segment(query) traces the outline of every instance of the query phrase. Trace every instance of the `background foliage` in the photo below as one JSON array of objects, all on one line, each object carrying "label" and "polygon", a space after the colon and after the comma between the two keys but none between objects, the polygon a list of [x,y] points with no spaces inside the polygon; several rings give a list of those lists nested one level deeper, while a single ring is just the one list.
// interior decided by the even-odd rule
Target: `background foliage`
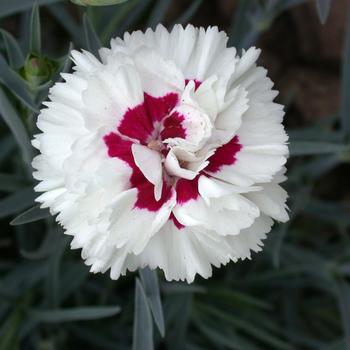
[{"label": "background foliage", "polygon": [[[242,0],[212,1],[130,0],[117,5],[102,7],[81,7],[62,0],[0,0],[0,220],[0,350],[117,349],[147,349],[194,350],[198,349],[271,350],[341,350],[350,349],[350,241],[349,234],[350,86],[350,16],[340,29],[345,32],[341,43],[335,37],[333,44],[343,47],[343,59],[331,55],[335,52],[329,47],[321,57],[309,34],[311,17],[297,15],[304,13],[318,14],[320,23],[327,23],[324,28],[317,27],[323,34],[334,27],[327,25],[329,11],[335,11],[329,0]],[[34,152],[30,144],[38,111],[52,84],[60,79],[59,72],[71,69],[68,54],[70,48],[85,48],[95,53],[100,45],[107,45],[111,37],[129,30],[155,26],[159,21],[170,27],[175,23],[193,23],[205,26],[216,24],[228,32],[231,44],[243,49],[256,43],[264,48],[261,61],[268,66],[281,91],[280,101],[286,105],[286,121],[290,136],[289,179],[286,186],[290,195],[291,221],[284,225],[277,225],[269,236],[264,251],[249,261],[240,262],[214,271],[214,277],[208,280],[197,278],[194,284],[166,283],[161,273],[146,270],[112,281],[105,275],[91,275],[80,258],[80,253],[69,249],[70,238],[65,236],[46,211],[35,206],[30,163]],[[337,0],[338,12],[346,13],[346,1]],[[314,67],[323,74],[305,79]],[[330,114],[327,102],[334,100],[335,108]],[[327,91],[329,74],[336,80]],[[333,98],[331,93],[340,89],[340,97]],[[292,65],[300,67],[286,77]],[[332,23],[341,21],[335,16]]]}]

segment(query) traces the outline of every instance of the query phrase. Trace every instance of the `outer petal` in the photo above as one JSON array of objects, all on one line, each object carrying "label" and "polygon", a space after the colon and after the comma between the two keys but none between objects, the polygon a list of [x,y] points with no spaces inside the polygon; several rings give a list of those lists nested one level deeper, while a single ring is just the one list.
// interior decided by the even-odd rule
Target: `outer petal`
[{"label": "outer petal", "polygon": [[[201,226],[208,230],[212,230],[216,231],[218,235],[236,235],[240,233],[240,230],[249,227],[253,223],[255,218],[259,216],[259,210],[254,203],[248,200],[239,194],[231,192],[223,184],[222,195],[214,194],[213,198],[208,201],[208,193],[205,201],[201,196],[193,197],[189,200],[180,202],[174,207],[173,212],[177,220],[184,226]],[[198,179],[201,184],[201,177]]]},{"label": "outer petal", "polygon": [[236,262],[239,259],[245,260],[246,258],[251,259],[251,251],[258,252],[262,250],[263,241],[266,237],[266,234],[270,231],[273,224],[273,220],[269,217],[265,215],[261,215],[260,217],[256,219],[253,225],[248,228],[243,230],[239,235],[233,236],[227,236],[227,241],[230,246],[232,250],[232,254],[231,259]]},{"label": "outer petal", "polygon": [[235,157],[235,161],[231,164],[224,165],[215,171],[208,171],[208,173],[215,177],[239,186],[247,186],[257,183],[269,182],[278,171],[282,168],[286,161],[288,153],[288,148],[286,144],[288,138],[281,123],[284,114],[282,106],[272,102],[276,95],[275,91],[271,90],[272,85],[271,80],[266,77],[266,70],[251,65],[256,57],[251,58],[249,54],[248,59],[243,56],[242,60],[247,61],[240,69],[240,73],[232,83],[233,88],[242,87],[248,92],[247,97],[249,107],[243,115],[241,126],[236,132],[241,148]]},{"label": "outer petal", "polygon": [[138,73],[134,67],[130,65],[123,65],[115,64],[106,67],[93,74],[89,79],[87,88],[83,91],[84,113],[85,121],[88,128],[93,131],[102,127],[106,130],[112,131],[120,124],[127,111],[143,103],[144,98],[140,79]]},{"label": "outer petal", "polygon": [[204,232],[194,229],[185,229],[179,230],[172,222],[168,222],[149,242],[144,251],[139,256],[131,255],[126,259],[124,270],[134,270],[140,267],[149,266],[153,269],[158,267],[164,270],[166,280],[186,280],[189,284],[193,281],[197,273],[205,278],[211,277],[212,271],[211,264],[218,266],[225,264],[229,261],[230,249],[229,244],[224,241],[219,239],[213,234],[209,232]]}]

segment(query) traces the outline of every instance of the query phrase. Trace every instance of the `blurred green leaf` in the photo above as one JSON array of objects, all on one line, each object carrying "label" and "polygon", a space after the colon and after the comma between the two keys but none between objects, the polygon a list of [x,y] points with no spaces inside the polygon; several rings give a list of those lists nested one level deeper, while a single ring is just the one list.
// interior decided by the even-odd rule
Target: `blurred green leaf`
[{"label": "blurred green leaf", "polygon": [[194,313],[194,323],[199,330],[205,338],[212,341],[212,345],[216,347],[221,345],[225,348],[235,350],[258,350],[260,349],[251,344],[246,341],[237,335],[235,331],[229,325],[229,331],[226,330],[222,323],[221,323],[216,320],[210,320],[210,318]]},{"label": "blurred green leaf", "polygon": [[78,23],[74,16],[66,5],[67,4],[56,3],[58,4],[49,5],[47,8],[50,13],[57,21],[70,35],[72,39],[76,44],[78,46],[83,46],[84,41],[83,38],[83,29]]},{"label": "blurred green leaf", "polygon": [[341,109],[342,127],[346,141],[350,141],[350,14],[348,14],[347,19],[346,26],[346,30],[344,50],[343,60],[342,75],[342,90]]},{"label": "blurred green leaf", "polygon": [[79,261],[76,263],[72,263],[65,267],[65,272],[62,274],[60,287],[61,289],[58,294],[60,304],[74,292],[78,290],[78,289],[89,276],[89,268],[85,265]]},{"label": "blurred green leaf", "polygon": [[101,43],[105,44],[109,43],[113,35],[117,33],[121,35],[124,34],[120,30],[121,23],[127,18],[131,17],[136,13],[138,8],[142,8],[148,4],[149,0],[130,0],[123,5],[118,6],[118,9],[108,22],[104,26],[101,36]]},{"label": "blurred green leaf", "polygon": [[164,337],[165,333],[165,329],[163,311],[160,297],[160,293],[157,273],[153,269],[153,271],[148,268],[140,269],[140,275],[142,284],[146,295],[148,299],[151,310],[156,324],[162,337]]},{"label": "blurred green leaf", "polygon": [[3,57],[0,54],[0,80],[13,94],[29,108],[34,112],[38,112],[38,109],[29,93],[27,88],[26,83],[16,72],[12,70]]},{"label": "blurred green leaf", "polygon": [[41,209],[39,205],[38,205],[29,209],[23,213],[19,215],[14,219],[10,222],[10,224],[15,226],[33,222],[46,218],[50,216],[50,213],[48,209]]},{"label": "blurred green leaf", "polygon": [[16,298],[23,293],[43,279],[46,275],[48,270],[48,266],[38,261],[27,261],[24,263],[17,263],[6,275],[1,277],[0,282],[0,293],[12,296],[12,297]]},{"label": "blurred green leaf", "polygon": [[41,31],[40,14],[38,6],[36,2],[33,6],[32,11],[30,24],[30,28],[29,47],[30,53],[40,54],[41,50]]},{"label": "blurred green leaf", "polygon": [[150,15],[147,23],[147,27],[149,27],[153,29],[155,28],[157,24],[161,23],[171,3],[171,0],[157,0],[154,5],[152,11]]},{"label": "blurred green leaf", "polygon": [[326,174],[330,171],[337,167],[341,163],[341,159],[338,154],[332,154],[328,155],[323,155],[317,156],[312,160],[298,167],[296,167],[289,172],[288,177],[289,181],[293,181],[298,182],[303,178],[307,178],[308,180],[313,181],[318,179]]},{"label": "blurred green leaf", "polygon": [[0,191],[7,192],[12,192],[28,186],[28,181],[23,178],[17,176],[1,173],[0,174]]},{"label": "blurred green leaf", "polygon": [[182,283],[174,282],[167,282],[161,284],[161,288],[164,293],[169,294],[174,294],[191,293],[189,294],[196,293],[205,293],[208,291],[204,287],[193,284],[193,283],[190,285]]},{"label": "blurred green leaf", "polygon": [[83,23],[85,39],[87,49],[97,57],[99,57],[99,53],[98,52],[101,47],[101,43],[99,38],[94,28],[93,27],[91,22],[89,18],[86,13],[83,16]]},{"label": "blurred green leaf", "polygon": [[174,23],[175,24],[182,24],[184,25],[188,23],[196,13],[200,7],[203,1],[204,0],[194,0],[186,9],[184,13],[183,13],[178,17]]},{"label": "blurred green leaf", "polygon": [[19,340],[18,336],[19,332],[23,319],[22,303],[20,303],[9,316],[5,321],[3,325],[3,333],[0,339],[0,350],[20,350],[19,344]]},{"label": "blurred green leaf", "polygon": [[132,350],[154,350],[153,339],[153,326],[151,313],[150,309],[148,305],[147,297],[141,283],[138,278],[136,278],[135,293],[135,302],[133,338]]},{"label": "blurred green leaf", "polygon": [[343,321],[343,325],[345,337],[346,348],[350,350],[350,286],[348,282],[344,280],[340,280],[337,284],[337,290],[338,302],[342,317]]},{"label": "blurred green leaf", "polygon": [[337,339],[336,341],[326,346],[322,347],[316,350],[347,350],[346,344],[344,339]]},{"label": "blurred green leaf", "polygon": [[34,4],[41,5],[43,5],[55,3],[64,0],[1,0],[0,3],[0,17],[5,17],[13,14],[19,12],[27,10],[32,8]]},{"label": "blurred green leaf", "polygon": [[58,60],[59,66],[59,67],[56,73],[53,78],[54,82],[55,81],[59,80],[61,74],[69,72],[72,62],[70,54],[74,47],[73,43],[70,43],[68,49],[67,54]]},{"label": "blurred green leaf", "polygon": [[23,65],[24,61],[24,57],[21,49],[18,43],[14,37],[9,33],[3,29],[0,29],[0,33],[2,34],[6,49],[6,51],[9,63],[12,68],[17,69]]},{"label": "blurred green leaf", "polygon": [[129,0],[70,0],[74,3],[78,5],[85,6],[102,6],[113,5],[118,4]]},{"label": "blurred green leaf", "polygon": [[4,92],[0,89],[0,113],[3,119],[8,126],[12,133],[17,143],[21,150],[23,157],[24,161],[28,164],[32,161],[32,147],[29,138],[29,136],[23,124],[16,111],[12,105]]},{"label": "blurred green leaf", "polygon": [[33,192],[33,188],[29,187],[21,190],[4,198],[0,200],[0,218],[2,218],[10,215],[15,214],[25,209],[34,204],[34,200],[37,196],[37,193]]},{"label": "blurred green leaf", "polygon": [[55,323],[65,322],[80,321],[88,320],[99,319],[110,317],[118,314],[121,310],[119,306],[92,306],[88,307],[78,307],[61,309],[45,310],[33,310],[29,313],[31,317],[35,320],[40,322]]},{"label": "blurred green leaf", "polygon": [[349,227],[350,225],[350,204],[347,202],[323,201],[321,200],[313,199],[309,200],[303,209],[303,211],[316,217],[324,221],[333,223],[336,225],[340,224]]},{"label": "blurred green leaf", "polygon": [[254,3],[253,1],[239,0],[237,2],[237,7],[232,21],[231,26],[228,32],[229,36],[229,46],[234,46],[237,48],[241,48],[245,45],[244,41],[250,30],[249,14]]},{"label": "blurred green leaf", "polygon": [[40,245],[38,249],[31,251],[26,251],[22,249],[20,251],[22,256],[27,259],[32,260],[40,260],[49,257],[57,248],[60,242],[60,238],[59,235],[63,234],[54,229],[50,229],[52,230],[49,230],[45,237],[45,238]]},{"label": "blurred green leaf", "polygon": [[314,155],[319,154],[340,153],[346,151],[348,147],[345,145],[336,143],[324,142],[301,141],[296,141],[291,143],[289,148],[290,150],[290,154],[291,156]]},{"label": "blurred green leaf", "polygon": [[191,293],[184,293],[186,294],[172,295],[167,297],[166,301],[166,305],[163,304],[164,306],[167,331],[166,343],[169,350],[181,350],[185,348],[187,343],[186,337],[189,325],[192,308],[192,303],[193,297]]},{"label": "blurred green leaf", "polygon": [[286,342],[281,339],[277,336],[265,330],[261,327],[256,326],[252,321],[248,321],[242,318],[237,317],[233,315],[220,310],[209,305],[205,305],[201,303],[196,303],[197,308],[202,311],[207,313],[213,317],[215,317],[231,324],[236,328],[244,331],[251,336],[260,341],[279,350],[288,350],[294,348]]},{"label": "blurred green leaf", "polygon": [[46,284],[47,290],[46,294],[47,300],[47,305],[51,308],[55,309],[59,307],[60,298],[59,294],[60,290],[61,278],[61,269],[62,261],[64,254],[69,242],[69,237],[63,235],[62,229],[58,228],[56,233],[60,233],[59,238],[58,244],[56,244],[56,248],[53,253],[50,257],[48,263],[49,267],[48,274],[46,280]]},{"label": "blurred green leaf", "polygon": [[222,288],[218,287],[210,291],[209,295],[214,297],[216,299],[223,301],[229,301],[230,303],[239,305],[241,307],[252,307],[261,309],[266,310],[271,310],[273,306],[264,301],[252,296],[245,292],[241,292],[236,290],[232,290],[227,288]]},{"label": "blurred green leaf", "polygon": [[316,0],[316,5],[319,18],[322,24],[325,24],[329,15],[330,10],[331,6],[331,0]]},{"label": "blurred green leaf", "polygon": [[0,140],[0,150],[1,148],[0,157],[0,163],[1,163],[8,158],[8,157],[16,148],[16,143],[12,134],[10,133],[6,134],[8,135],[3,136]]},{"label": "blurred green leaf", "polygon": [[[67,324],[65,328],[68,328],[71,334],[84,341],[84,344],[88,344],[94,347],[91,349],[106,350],[116,350],[116,341],[113,337],[108,337],[102,332],[101,332],[100,328],[93,327],[83,324],[79,323],[70,323],[72,324]],[[130,346],[125,348],[118,341],[118,350],[130,350]]]}]

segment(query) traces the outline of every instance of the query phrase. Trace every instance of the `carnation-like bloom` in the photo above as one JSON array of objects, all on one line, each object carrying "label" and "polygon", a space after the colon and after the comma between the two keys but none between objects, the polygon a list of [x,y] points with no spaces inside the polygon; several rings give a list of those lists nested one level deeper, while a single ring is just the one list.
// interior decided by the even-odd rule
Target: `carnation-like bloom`
[{"label": "carnation-like bloom", "polygon": [[277,94],[265,70],[255,64],[261,51],[253,47],[239,55],[234,47],[227,48],[227,35],[214,26],[207,29],[176,25],[170,33],[160,24],[155,30],[137,31],[112,40],[110,49],[104,47],[100,51],[101,61],[88,52],[73,51],[74,74],[62,74],[65,82],[58,83],[50,90],[50,100],[39,115],[37,124],[42,133],[36,135],[33,144],[41,153],[33,160],[34,177],[41,182],[36,186],[36,191],[45,192],[37,198],[42,207],[49,208],[63,226],[67,234],[73,236],[71,248],[82,248],[82,257],[93,273],[109,271],[112,279],[141,267],[162,268],[167,280],[186,280],[191,283],[197,273],[205,278],[212,275],[212,267],[251,257],[251,251],[259,252],[274,220],[287,221],[286,202],[287,194],[278,184],[284,180],[284,166],[288,154],[287,137],[282,124],[283,106],[272,102]]}]

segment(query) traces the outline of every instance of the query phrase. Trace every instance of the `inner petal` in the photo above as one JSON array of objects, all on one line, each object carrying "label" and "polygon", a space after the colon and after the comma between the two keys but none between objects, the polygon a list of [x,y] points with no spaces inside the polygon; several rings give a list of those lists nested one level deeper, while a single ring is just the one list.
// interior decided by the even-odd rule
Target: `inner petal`
[{"label": "inner petal", "polygon": [[173,110],[170,116],[164,120],[163,131],[162,129],[161,136],[163,141],[172,147],[175,146],[182,146],[188,150],[195,152],[201,149],[204,145],[207,139],[210,137],[213,127],[211,120],[204,110],[198,105],[194,98],[194,82],[190,81],[186,87],[181,97],[181,101]]},{"label": "inner petal", "polygon": [[132,144],[132,152],[134,159],[136,165],[149,182],[151,182],[154,186],[154,192],[155,198],[158,202],[161,196],[163,183],[162,176],[162,161],[161,154],[155,150],[151,149],[146,146],[141,145],[137,144]]}]

